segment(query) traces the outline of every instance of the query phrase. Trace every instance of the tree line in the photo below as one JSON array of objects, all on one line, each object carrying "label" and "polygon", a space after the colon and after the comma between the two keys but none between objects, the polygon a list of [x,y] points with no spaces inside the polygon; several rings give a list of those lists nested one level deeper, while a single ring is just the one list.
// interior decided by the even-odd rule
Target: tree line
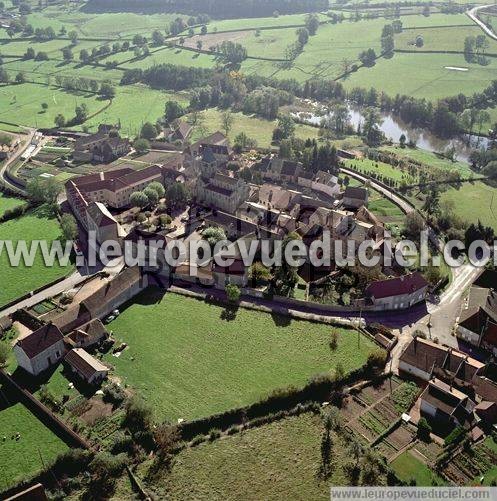
[{"label": "tree line", "polygon": [[186,14],[193,14],[202,13],[217,18],[263,17],[308,12],[317,12],[327,10],[329,6],[328,0],[196,0],[122,0],[117,3],[113,0],[90,0],[82,9],[87,12],[172,12]]},{"label": "tree line", "polygon": [[480,132],[483,125],[489,119],[484,109],[497,106],[497,80],[493,81],[487,88],[470,96],[462,94],[441,99],[436,104],[426,99],[397,94],[394,98],[374,88],[367,89],[357,87],[347,91],[340,82],[317,78],[301,83],[293,79],[280,80],[256,75],[242,75],[237,72],[225,72],[214,69],[194,68],[161,63],[146,70],[136,69],[126,71],[121,79],[121,84],[145,83],[154,88],[177,90],[193,89],[190,104],[191,109],[203,109],[213,106],[227,107],[234,106],[240,110],[255,113],[266,118],[273,119],[278,115],[279,106],[291,103],[293,97],[308,98],[319,101],[348,101],[362,107],[372,107],[399,115],[404,121],[412,126],[426,128],[439,137],[450,138],[466,131],[473,131],[477,125]]}]

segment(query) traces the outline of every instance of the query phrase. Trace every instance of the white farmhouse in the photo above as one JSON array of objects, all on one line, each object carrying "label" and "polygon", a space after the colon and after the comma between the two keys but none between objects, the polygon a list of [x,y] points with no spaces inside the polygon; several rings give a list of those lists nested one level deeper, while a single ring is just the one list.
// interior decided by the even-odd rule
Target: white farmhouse
[{"label": "white farmhouse", "polygon": [[35,376],[48,369],[59,362],[64,355],[65,351],[63,336],[59,328],[50,323],[40,328],[17,342],[14,347],[14,352],[17,359],[18,365],[31,374]]}]

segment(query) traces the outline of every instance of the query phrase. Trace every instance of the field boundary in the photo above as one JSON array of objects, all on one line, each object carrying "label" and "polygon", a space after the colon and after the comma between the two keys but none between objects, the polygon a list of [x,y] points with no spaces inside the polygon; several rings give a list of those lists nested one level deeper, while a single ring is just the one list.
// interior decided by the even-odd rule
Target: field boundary
[{"label": "field boundary", "polygon": [[[422,54],[449,54],[462,55],[466,54],[462,51],[448,50],[424,50],[402,49],[394,49],[395,54],[396,53]],[[485,53],[484,56],[495,58],[497,57],[497,53]],[[470,53],[470,55],[477,55],[474,53]]]},{"label": "field boundary", "polygon": [[[189,50],[189,51],[201,54],[211,55],[219,57],[223,57],[223,53],[208,50],[198,49],[177,44],[173,44],[172,48],[176,48],[184,50]],[[267,58],[247,55],[246,59],[260,60],[264,61],[275,62],[288,62],[293,60],[274,58]]]},{"label": "field boundary", "polygon": [[468,24],[462,24],[444,25],[440,25],[420,26],[404,27],[403,26],[402,31],[412,30],[431,29],[452,28],[457,27],[473,27],[477,28],[474,23],[470,23]]},{"label": "field boundary", "polygon": [[19,385],[4,369],[0,369],[0,381],[12,389],[19,397],[19,401],[23,404],[44,424],[53,432],[69,445],[90,450],[91,446],[80,436],[64,423],[43,404],[30,393]]}]

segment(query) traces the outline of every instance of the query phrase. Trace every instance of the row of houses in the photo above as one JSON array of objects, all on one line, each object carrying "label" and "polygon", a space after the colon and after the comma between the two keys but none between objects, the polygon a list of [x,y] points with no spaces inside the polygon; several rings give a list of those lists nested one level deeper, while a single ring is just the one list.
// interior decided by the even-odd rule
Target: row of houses
[{"label": "row of houses", "polygon": [[119,134],[120,125],[113,125],[101,124],[96,133],[85,136],[78,137],[75,142],[73,152],[73,159],[77,162],[109,163],[124,155],[128,154],[131,150],[131,144],[128,138],[122,138]]},{"label": "row of houses", "polygon": [[427,384],[420,397],[421,402],[420,407],[421,414],[431,419],[436,423],[447,426],[449,430],[455,426],[461,426],[468,429],[482,421],[492,424],[497,423],[497,366],[493,363],[485,364],[457,350],[437,344],[425,339],[415,337],[400,356],[399,363],[399,374]]},{"label": "row of houses", "polygon": [[112,280],[107,282],[82,302],[77,304],[71,305],[63,312],[28,335],[18,340],[14,346],[14,352],[19,366],[32,375],[36,376],[52,368],[62,362],[66,363],[70,369],[87,383],[94,385],[100,383],[107,375],[109,369],[96,358],[89,353],[109,338],[109,334],[102,322],[111,312],[133,297],[150,284],[151,276],[143,275],[137,267],[125,269]]},{"label": "row of houses", "polygon": [[497,354],[497,272],[489,270],[485,270],[481,276],[475,281],[471,287],[466,306],[462,311],[458,321],[456,332],[458,339],[476,348],[487,351],[496,356]]}]

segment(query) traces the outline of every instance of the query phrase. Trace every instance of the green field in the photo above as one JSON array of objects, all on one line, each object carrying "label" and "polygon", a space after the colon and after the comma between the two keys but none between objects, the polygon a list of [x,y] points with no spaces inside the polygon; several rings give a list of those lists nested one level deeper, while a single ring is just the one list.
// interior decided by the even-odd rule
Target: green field
[{"label": "green field", "polygon": [[293,385],[302,386],[314,374],[327,372],[341,362],[346,371],[362,365],[374,345],[365,338],[360,338],[360,350],[355,330],[340,330],[338,349],[332,353],[328,344],[332,327],[322,324],[314,324],[242,309],[238,309],[235,320],[227,319],[224,308],[171,293],[165,294],[150,287],[109,326],[116,338],[129,344],[129,348],[118,358],[107,355],[106,360],[115,366],[115,374],[147,400],[153,407],[158,418],[191,419],[212,414],[254,402],[268,395],[273,389]]},{"label": "green field", "polygon": [[[464,37],[471,36],[475,37],[483,32],[477,25],[462,27],[429,28],[412,30],[406,30],[395,36],[395,49],[420,51],[433,50],[441,51],[448,50],[455,50],[464,51]],[[488,37],[489,47],[486,52],[493,53],[497,53],[497,42]],[[424,43],[422,47],[418,48],[414,42],[417,36],[422,36]],[[495,58],[491,64],[496,65]]]},{"label": "green field", "polygon": [[152,14],[114,13],[98,14],[81,12],[80,5],[62,4],[45,7],[41,12],[34,12],[27,16],[27,21],[35,27],[43,27],[52,26],[57,32],[63,25],[68,31],[75,30],[83,37],[97,37],[120,38],[132,37],[136,33],[142,33],[147,34],[156,29],[163,30],[172,20],[181,15],[173,14]]},{"label": "green field", "polygon": [[[86,93],[66,91],[44,85],[26,83],[20,85],[0,86],[0,120],[13,122],[21,125],[41,127],[53,127],[56,114],[62,113],[68,119],[73,118],[76,105],[86,104],[90,114],[94,113],[103,108],[109,102],[99,100],[96,96]],[[44,101],[49,105],[47,110],[43,113],[41,105]]]},{"label": "green field", "polygon": [[404,28],[412,28],[438,26],[463,25],[474,26],[474,23],[464,14],[449,14],[435,13],[428,16],[423,16],[420,11],[420,15],[416,16],[406,16],[401,18]]},{"label": "green field", "polygon": [[[249,138],[256,139],[258,147],[270,147],[272,139],[272,132],[277,125],[277,121],[271,121],[260,118],[256,116],[249,116],[242,113],[233,113],[232,115],[234,120],[232,128],[229,134],[229,138],[233,145],[235,136],[244,131]],[[204,129],[198,127],[191,140],[196,140],[207,133],[209,134],[222,129],[221,111],[217,109],[209,109],[201,113]],[[317,138],[319,129],[308,125],[296,124],[295,131],[295,136],[303,139],[312,138]]]},{"label": "green field", "polygon": [[[58,455],[66,450],[67,446],[20,403],[17,403],[0,411],[0,491],[10,487],[40,471]],[[20,432],[21,437],[18,441],[11,437]]]},{"label": "green field", "polygon": [[385,223],[403,224],[406,215],[401,211],[399,207],[375,190],[369,190],[373,192],[371,193],[368,205],[368,209]]},{"label": "green field", "polygon": [[472,183],[464,183],[459,190],[452,188],[442,193],[441,200],[449,200],[453,202],[455,214],[460,217],[468,223],[475,223],[479,220],[484,224],[492,227],[497,231],[497,190],[479,181]]},{"label": "green field", "polygon": [[[213,20],[208,25],[208,32],[234,30],[257,28],[264,28],[276,26],[303,25],[305,21],[306,14],[295,14],[293,15],[283,15],[276,17],[248,18],[221,20]],[[327,20],[326,16],[320,14],[320,20]]]},{"label": "green field", "polygon": [[305,47],[303,53],[298,56],[290,69],[279,69],[273,64],[266,62],[256,64],[252,61],[245,61],[242,68],[248,73],[255,73],[267,76],[275,76],[282,79],[291,78],[301,81],[314,77],[323,78],[335,78],[342,74],[344,70],[343,60],[357,61],[359,53],[371,47],[379,51],[381,30],[385,23],[382,19],[360,21],[356,23],[344,22],[340,24],[320,26],[316,35],[311,37]]},{"label": "green field", "polygon": [[260,33],[260,36],[256,36],[254,31],[248,32],[246,37],[239,40],[239,43],[246,47],[249,56],[271,58],[278,58],[285,59],[285,50],[287,46],[295,42],[296,38],[295,28],[291,28],[287,29],[265,30]]},{"label": "green field", "polygon": [[25,202],[24,200],[8,196],[1,192],[0,193],[0,216],[1,216],[7,211],[24,204]]},{"label": "green field", "polygon": [[[151,51],[150,55],[125,63],[122,67],[127,69],[140,68],[144,69],[157,64],[172,64],[197,67],[208,68],[214,67],[216,62],[215,58],[211,55],[203,54],[194,51],[178,48],[163,47],[158,50]],[[132,53],[121,53],[117,55],[109,56],[107,60],[126,60],[134,57]]]},{"label": "green field", "polygon": [[[65,62],[54,59],[46,61],[22,60],[18,59],[16,60],[7,60],[4,64],[5,68],[13,79],[18,72],[23,72],[27,80],[31,82],[46,84],[56,84],[55,76],[57,75],[69,77],[73,76],[95,80],[99,82],[106,81],[110,81],[118,85],[122,76],[122,71],[115,69],[107,69],[99,66],[87,65],[82,66],[77,62]],[[14,90],[14,85],[9,87]]]},{"label": "green field", "polygon": [[401,148],[397,146],[386,146],[379,148],[383,151],[388,151],[393,152],[400,157],[414,160],[433,167],[448,170],[458,170],[462,177],[466,178],[474,174],[468,163],[460,161],[452,161],[431,152],[417,148]]},{"label": "green field", "polygon": [[364,173],[374,172],[374,173],[399,182],[406,180],[406,182],[412,181],[411,177],[407,174],[398,169],[395,168],[389,164],[374,161],[367,158],[360,158],[362,159],[348,160],[345,161],[345,166],[356,171]]},{"label": "green field", "polygon": [[164,110],[165,102],[169,100],[176,100],[184,105],[188,104],[188,96],[184,94],[173,94],[163,91],[153,89],[140,85],[120,87],[115,97],[112,101],[112,105],[85,123],[92,130],[97,130],[99,123],[121,123],[121,128],[122,134],[132,137],[138,134],[144,122],[148,121],[154,123],[164,114]]},{"label": "green field", "polygon": [[[41,253],[37,252],[32,267],[22,265],[15,267],[10,265],[6,251],[3,247],[0,256],[0,281],[2,285],[0,289],[0,306],[14,299],[40,287],[64,275],[70,271],[71,265],[64,267],[59,266],[49,267],[45,266]],[[0,224],[0,241],[7,241],[12,240],[14,246],[19,239],[25,239],[28,243],[34,240],[45,240],[49,242],[60,237],[60,228],[56,219],[48,218],[45,208],[41,207],[19,218]]]},{"label": "green field", "polygon": [[[392,96],[403,94],[433,100],[462,93],[469,95],[484,90],[496,76],[497,62],[493,61],[489,66],[482,66],[475,64],[468,64],[465,60],[463,55],[445,54],[407,54],[397,53],[390,59],[379,59],[372,68],[362,68],[342,81],[346,88],[360,87],[367,88],[374,87],[383,91]],[[446,66],[469,68],[469,71],[458,71],[446,69]]]},{"label": "green field", "polygon": [[[180,500],[194,499],[198,500],[227,499],[267,500],[298,499],[326,500],[330,498],[329,485],[347,485],[348,481],[343,471],[343,466],[350,458],[347,452],[348,443],[341,436],[333,435],[333,471],[329,479],[321,480],[318,475],[320,463],[320,445],[323,426],[320,417],[312,414],[304,414],[297,417],[292,417],[208,443],[185,449],[177,456],[171,471],[152,486],[159,497]],[[146,472],[146,464],[139,469],[139,473],[144,476]],[[377,482],[381,485],[383,479],[379,478]]]},{"label": "green field", "polygon": [[405,451],[392,462],[391,465],[399,478],[405,482],[408,482],[414,478],[417,486],[422,486],[443,485],[444,481],[429,469],[426,464],[417,458],[409,451]]}]

